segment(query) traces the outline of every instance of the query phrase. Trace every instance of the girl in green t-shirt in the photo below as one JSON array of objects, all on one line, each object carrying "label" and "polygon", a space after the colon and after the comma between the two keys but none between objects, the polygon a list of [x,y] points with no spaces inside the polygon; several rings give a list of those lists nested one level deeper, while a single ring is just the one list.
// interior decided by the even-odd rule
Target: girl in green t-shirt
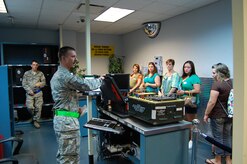
[{"label": "girl in green t-shirt", "polygon": [[158,92],[160,85],[160,77],[157,72],[157,69],[154,63],[153,62],[149,62],[148,67],[148,73],[143,79],[143,81],[140,87],[140,88],[145,89],[146,92],[153,92],[158,93]]},{"label": "girl in green t-shirt", "polygon": [[[187,96],[187,95],[191,94],[194,96],[196,96],[196,104],[199,104],[199,99],[200,87],[201,83],[200,78],[196,75],[194,63],[191,61],[186,61],[183,65],[183,71],[182,78],[180,83],[180,87],[182,87],[177,91],[177,95],[180,95],[182,98]],[[197,118],[197,108],[195,108],[185,107],[185,120],[190,122],[194,119]],[[189,148],[192,148],[192,142],[190,139],[189,145]],[[191,135],[190,133],[190,138],[191,139]]]},{"label": "girl in green t-shirt", "polygon": [[[181,88],[176,93],[182,97],[184,97],[190,94],[196,96],[196,103],[199,104],[199,99],[200,87],[201,83],[200,78],[196,75],[194,63],[191,61],[186,61],[183,66],[183,73],[182,78],[180,82],[180,86]],[[185,114],[186,112],[185,118],[187,121],[191,121],[196,118],[197,110],[196,108],[191,109],[187,107],[185,109]]]}]

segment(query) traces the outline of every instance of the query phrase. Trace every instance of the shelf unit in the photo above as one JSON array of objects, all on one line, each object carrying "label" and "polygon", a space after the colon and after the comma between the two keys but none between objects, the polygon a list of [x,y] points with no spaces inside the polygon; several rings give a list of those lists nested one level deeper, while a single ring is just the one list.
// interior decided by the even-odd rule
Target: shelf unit
[{"label": "shelf unit", "polygon": [[58,64],[58,57],[57,55],[59,47],[57,45],[43,44],[9,43],[0,43],[1,61],[0,59],[1,65],[6,65],[9,70],[11,70],[8,75],[11,79],[12,86],[9,92],[13,95],[13,99],[9,103],[13,105],[10,113],[16,113],[16,117],[18,121],[17,124],[27,123],[26,122],[31,119],[31,115],[28,111],[25,104],[26,97],[26,93],[22,86],[22,79],[25,72],[31,69],[31,63],[33,59],[39,62],[39,70],[43,72],[46,78],[46,86],[42,89],[43,93],[43,97],[44,103],[42,107],[41,120],[51,120],[53,117],[52,107],[54,102],[53,102],[51,94],[50,81],[54,73],[56,72]]},{"label": "shelf unit", "polygon": [[58,58],[57,54],[58,50],[58,46],[57,45],[43,44],[37,44],[33,43],[29,44],[9,43],[1,43],[1,65],[5,64],[22,65],[20,64],[26,65],[30,65],[30,64],[32,60],[36,60],[41,64],[58,64]]}]

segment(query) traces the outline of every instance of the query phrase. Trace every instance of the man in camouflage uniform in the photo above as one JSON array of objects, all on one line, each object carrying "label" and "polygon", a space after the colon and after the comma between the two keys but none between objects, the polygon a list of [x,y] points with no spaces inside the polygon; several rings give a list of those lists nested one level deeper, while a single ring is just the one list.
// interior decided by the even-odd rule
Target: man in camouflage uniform
[{"label": "man in camouflage uniform", "polygon": [[39,65],[37,61],[33,60],[31,65],[32,69],[24,73],[23,78],[22,85],[26,92],[26,105],[28,109],[31,113],[33,118],[33,124],[35,128],[40,128],[40,124],[37,122],[40,118],[43,102],[43,94],[41,90],[41,88],[45,86],[46,84],[46,80],[44,75],[40,70],[39,72],[38,67]]},{"label": "man in camouflage uniform", "polygon": [[79,107],[79,104],[77,95],[77,91],[83,91],[96,89],[100,87],[101,83],[101,79],[84,79],[73,75],[70,71],[76,61],[76,53],[74,48],[70,47],[61,47],[58,52],[60,63],[58,69],[51,79],[51,83],[52,95],[55,103],[54,105],[55,115],[53,120],[56,137],[58,144],[57,163],[62,164],[79,164],[80,158],[80,130],[79,123],[78,119],[82,111]]}]

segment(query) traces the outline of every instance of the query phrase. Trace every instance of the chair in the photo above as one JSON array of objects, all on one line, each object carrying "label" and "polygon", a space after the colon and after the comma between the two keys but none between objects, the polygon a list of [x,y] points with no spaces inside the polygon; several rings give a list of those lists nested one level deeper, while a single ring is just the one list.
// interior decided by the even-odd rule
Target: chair
[{"label": "chair", "polygon": [[[19,137],[11,137],[11,138],[0,140],[0,144],[7,142],[12,142],[13,147],[13,152],[11,156],[6,158],[0,159],[0,163],[8,163],[12,162],[12,164],[38,164],[38,160],[33,156],[35,155],[29,154],[25,154],[23,153],[19,154],[19,152],[21,148],[23,143],[23,139]],[[17,142],[17,144],[14,144],[14,142]]]},{"label": "chair", "polygon": [[0,144],[2,144],[8,142],[12,142],[12,146],[13,144],[13,142],[17,142],[17,144],[13,152],[13,155],[10,157],[5,158],[1,159],[0,158],[0,163],[8,162],[12,162],[13,164],[17,164],[19,163],[17,159],[12,156],[19,154],[20,149],[23,143],[23,139],[21,138],[15,137],[11,137],[11,138],[0,140]]}]

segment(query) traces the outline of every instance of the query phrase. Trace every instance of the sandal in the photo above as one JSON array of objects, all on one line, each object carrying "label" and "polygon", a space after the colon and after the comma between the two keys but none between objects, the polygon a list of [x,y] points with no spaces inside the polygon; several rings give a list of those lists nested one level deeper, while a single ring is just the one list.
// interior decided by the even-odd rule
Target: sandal
[{"label": "sandal", "polygon": [[214,161],[214,159],[206,159],[205,162],[207,164],[215,164]]}]

